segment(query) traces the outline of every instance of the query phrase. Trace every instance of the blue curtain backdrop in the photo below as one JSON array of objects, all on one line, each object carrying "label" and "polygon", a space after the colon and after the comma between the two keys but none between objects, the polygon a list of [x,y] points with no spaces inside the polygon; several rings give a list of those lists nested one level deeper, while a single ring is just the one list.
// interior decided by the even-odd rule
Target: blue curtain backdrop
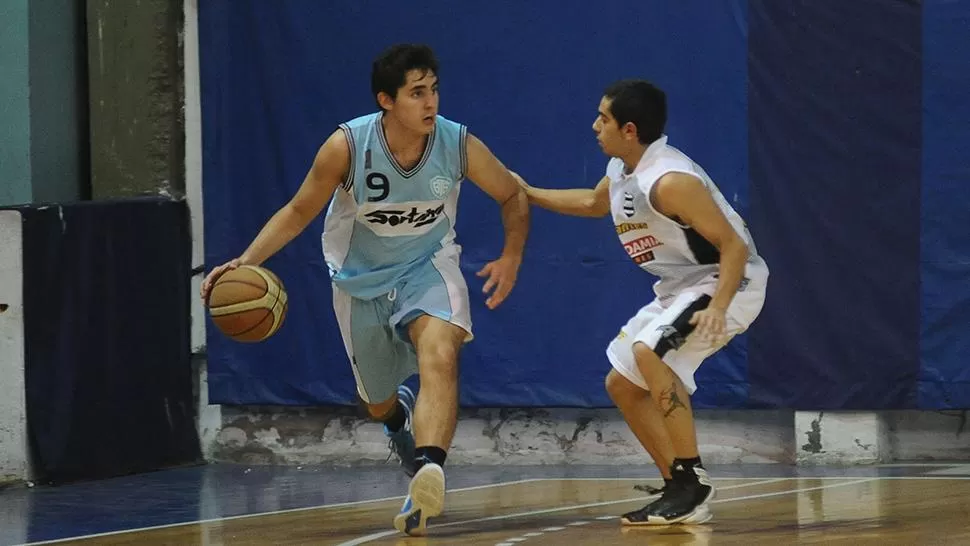
[{"label": "blue curtain backdrop", "polygon": [[[970,342],[970,240],[969,106],[970,5],[939,1],[779,2],[732,0],[727,2],[575,1],[551,11],[538,4],[507,1],[368,5],[351,2],[211,0],[200,4],[206,261],[209,268],[239,254],[273,212],[296,191],[316,150],[338,123],[375,110],[369,87],[370,62],[388,45],[404,41],[429,43],[440,57],[441,114],[464,123],[508,165],[539,186],[564,188],[595,185],[607,164],[589,129],[603,88],[616,79],[641,76],[668,91],[671,141],[702,164],[745,218],[772,270],[766,307],[755,327],[705,363],[698,373],[697,407],[896,408],[970,407],[970,375],[963,361]],[[486,310],[475,271],[499,254],[503,233],[497,205],[469,182],[460,197],[458,228],[477,339],[462,353],[461,400],[465,406],[611,406],[602,385],[609,368],[603,349],[625,321],[652,297],[652,279],[628,262],[607,219],[568,218],[533,208],[533,227],[517,288],[500,310]],[[215,404],[353,404],[355,387],[331,307],[329,281],[320,250],[321,218],[266,265],[281,276],[292,299],[287,324],[264,344],[235,344],[210,327],[208,339],[210,397]]]}]

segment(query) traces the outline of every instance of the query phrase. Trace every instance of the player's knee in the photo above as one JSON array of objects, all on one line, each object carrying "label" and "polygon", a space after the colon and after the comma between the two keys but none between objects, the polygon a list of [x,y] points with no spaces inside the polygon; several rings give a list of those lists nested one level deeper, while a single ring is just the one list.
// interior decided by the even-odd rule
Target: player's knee
[{"label": "player's knee", "polygon": [[647,392],[628,380],[615,370],[611,370],[605,378],[605,387],[609,396],[617,405],[621,405],[630,400],[637,397],[643,397]]},{"label": "player's knee", "polygon": [[617,404],[624,399],[625,390],[621,382],[622,376],[612,369],[607,375],[605,379],[605,388],[612,401]]},{"label": "player's knee", "polygon": [[457,378],[457,359],[458,355],[457,350],[445,343],[438,343],[425,348],[418,354],[419,372],[423,381],[427,380],[431,381],[454,382]]}]

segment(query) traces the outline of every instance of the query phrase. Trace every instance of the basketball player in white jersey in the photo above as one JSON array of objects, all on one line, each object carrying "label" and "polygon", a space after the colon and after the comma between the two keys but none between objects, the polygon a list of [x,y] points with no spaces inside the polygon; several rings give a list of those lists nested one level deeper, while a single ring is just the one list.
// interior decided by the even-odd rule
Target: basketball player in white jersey
[{"label": "basketball player in white jersey", "polygon": [[690,397],[697,387],[692,376],[703,360],[749,326],[759,314],[764,301],[768,270],[741,218],[725,199],[703,169],[684,154],[668,144],[664,131],[667,114],[665,93],[645,80],[625,80],[611,85],[603,95],[593,127],[604,153],[611,157],[605,175],[594,189],[549,190],[532,187],[515,174],[533,204],[564,214],[595,217],[611,214],[621,243],[634,263],[659,278],[654,287],[656,297],[629,320],[605,351],[613,368],[606,377],[606,389],[636,436],[653,458],[666,482],[660,498],[639,510],[622,515],[623,525],[654,525],[703,523],[712,517],[708,503],[715,491],[699,457]]},{"label": "basketball player in white jersey", "polygon": [[[405,44],[389,48],[373,64],[372,89],[380,110],[340,125],[321,146],[297,194],[273,216],[241,256],[211,271],[202,285],[203,300],[222,271],[244,264],[261,264],[299,234],[329,201],[323,236],[323,252],[331,273],[335,311],[357,384],[357,391],[371,417],[384,423],[391,446],[412,479],[406,500],[393,525],[406,534],[419,535],[425,532],[428,518],[443,512],[445,481],[442,468],[456,428],[458,401],[458,354],[463,344],[472,339],[468,291],[459,266],[460,249],[454,231],[460,182],[467,177],[500,204],[506,239],[502,254],[477,273],[485,279],[486,306],[494,310],[508,295],[515,283],[527,234],[529,206],[524,192],[501,162],[462,125],[438,115],[438,63],[429,47]],[[421,386],[415,403],[412,392],[400,384],[417,371]]]}]

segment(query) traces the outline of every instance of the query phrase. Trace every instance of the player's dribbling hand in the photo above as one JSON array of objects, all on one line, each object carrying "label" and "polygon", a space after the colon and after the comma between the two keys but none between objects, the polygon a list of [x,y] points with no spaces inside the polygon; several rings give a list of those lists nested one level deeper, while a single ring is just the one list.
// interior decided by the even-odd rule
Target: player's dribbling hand
[{"label": "player's dribbling hand", "polygon": [[511,291],[516,281],[518,269],[522,259],[510,256],[503,256],[488,263],[476,274],[480,277],[488,277],[483,287],[483,293],[488,294],[494,287],[494,290],[485,302],[488,309],[494,309],[501,304]]},{"label": "player's dribbling hand", "polygon": [[200,295],[203,302],[207,302],[208,296],[213,286],[219,277],[228,270],[238,268],[241,264],[240,260],[236,258],[217,267],[210,271],[203,281],[200,288]]},{"label": "player's dribbling hand", "polygon": [[699,335],[702,340],[707,342],[714,346],[721,344],[724,340],[726,320],[725,311],[717,308],[709,307],[703,310],[695,312],[688,323],[696,327],[694,334]]}]

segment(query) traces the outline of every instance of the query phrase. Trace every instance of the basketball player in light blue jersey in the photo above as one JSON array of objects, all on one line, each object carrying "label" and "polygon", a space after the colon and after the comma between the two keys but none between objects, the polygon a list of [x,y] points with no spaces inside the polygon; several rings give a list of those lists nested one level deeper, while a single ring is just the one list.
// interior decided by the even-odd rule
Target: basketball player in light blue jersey
[{"label": "basketball player in light blue jersey", "polygon": [[[393,525],[406,534],[424,535],[428,518],[441,514],[444,503],[445,481],[442,468],[456,428],[458,401],[458,354],[463,344],[472,339],[468,291],[459,267],[460,247],[455,240],[456,203],[463,178],[472,181],[500,204],[506,240],[501,256],[481,268],[487,307],[494,310],[508,295],[515,283],[527,234],[529,218],[527,196],[503,164],[465,127],[438,115],[438,63],[428,46],[397,45],[384,52],[373,64],[371,87],[381,111],[341,124],[320,148],[298,193],[272,217],[241,256],[213,270],[202,283],[203,300],[220,274],[243,264],[261,264],[299,234],[328,202],[322,247],[332,278],[334,308],[361,398],[370,416],[384,424],[391,446],[412,478],[408,495]],[[417,371],[421,384],[416,402],[410,390],[400,384]]]}]

